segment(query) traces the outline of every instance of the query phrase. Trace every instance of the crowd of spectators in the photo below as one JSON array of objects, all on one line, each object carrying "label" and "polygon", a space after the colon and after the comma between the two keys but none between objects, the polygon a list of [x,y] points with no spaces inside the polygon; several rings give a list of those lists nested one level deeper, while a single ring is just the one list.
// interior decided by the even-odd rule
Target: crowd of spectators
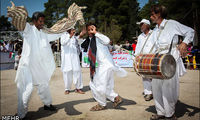
[{"label": "crowd of spectators", "polygon": [[[200,69],[200,50],[199,46],[193,46],[193,44],[191,43],[188,44],[187,54],[186,56],[182,58],[185,66],[188,69]],[[22,50],[22,40],[8,41],[6,41],[0,40],[0,51],[3,52],[9,52],[10,56],[10,58],[14,58],[17,63],[19,62],[20,55]],[[130,51],[134,54],[136,43],[137,45],[137,39],[133,40],[131,44],[129,41],[124,42],[126,43],[124,44],[120,44],[119,42],[115,44],[111,41],[109,46],[108,47],[110,51],[110,52],[115,51],[116,51],[120,52],[125,50]],[[53,43],[51,44],[53,53],[58,50],[57,48],[57,44],[55,43]],[[16,62],[15,65],[15,66],[17,66]],[[17,52],[20,51],[19,53]],[[15,68],[16,69],[17,67],[15,67]],[[12,56],[14,57],[11,57]],[[81,57],[80,58],[81,60]]]},{"label": "crowd of spectators", "polygon": [[15,52],[19,50],[17,49],[22,49],[22,40],[8,41],[6,41],[0,40],[0,51],[3,52]]},{"label": "crowd of spectators", "polygon": [[200,69],[200,48],[198,46],[194,46],[192,45],[194,44],[190,43],[189,42],[187,50],[187,54],[183,59],[184,64],[187,69],[190,69],[195,70],[196,69]]}]

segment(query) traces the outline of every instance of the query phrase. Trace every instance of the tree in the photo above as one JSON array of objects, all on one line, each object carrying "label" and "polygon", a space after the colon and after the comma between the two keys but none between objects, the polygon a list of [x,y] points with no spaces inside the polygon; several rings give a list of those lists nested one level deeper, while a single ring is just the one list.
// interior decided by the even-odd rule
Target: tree
[{"label": "tree", "polygon": [[199,21],[200,11],[200,1],[198,0],[149,0],[149,1],[140,11],[139,15],[141,18],[145,18],[149,19],[150,15],[150,9],[151,5],[158,3],[159,4],[163,5],[167,8],[168,12],[168,16],[167,19],[173,19],[179,21],[179,22],[188,26],[192,28],[196,31],[196,35],[195,44],[196,45],[200,46],[200,25]]},{"label": "tree", "polygon": [[122,34],[121,27],[116,23],[118,22],[114,19],[111,20],[111,25],[110,26],[107,30],[107,31],[106,35],[112,40],[114,44],[118,43]]},{"label": "tree", "polygon": [[67,15],[67,4],[65,4],[69,1],[65,0],[48,0],[48,2],[44,4],[45,8],[44,12],[45,16],[45,23],[46,23],[48,27],[50,27],[54,24],[60,19]]},{"label": "tree", "polygon": [[0,31],[8,31],[12,29],[11,27],[11,23],[9,22],[7,17],[3,16],[1,16],[0,19],[1,23],[0,21]]},{"label": "tree", "polygon": [[[111,1],[103,0],[72,0],[74,1],[68,0],[48,0],[47,4],[46,2],[45,4],[45,8],[46,22],[48,25],[48,27],[52,26],[56,21],[60,19],[64,16],[67,17],[67,10],[72,3],[74,2],[80,6],[87,6],[87,9],[83,10],[83,12],[86,23],[91,22],[91,21],[96,23],[96,24],[99,29],[99,31],[109,36],[114,36],[113,31],[114,31],[122,34],[117,34],[115,39],[119,39],[114,41],[123,41],[126,39],[130,39],[135,36],[136,30],[137,29],[136,24],[138,18],[137,13],[138,15],[139,5],[136,0],[109,0]],[[110,31],[111,29],[112,28],[112,32]],[[115,21],[114,23],[112,22]]]}]

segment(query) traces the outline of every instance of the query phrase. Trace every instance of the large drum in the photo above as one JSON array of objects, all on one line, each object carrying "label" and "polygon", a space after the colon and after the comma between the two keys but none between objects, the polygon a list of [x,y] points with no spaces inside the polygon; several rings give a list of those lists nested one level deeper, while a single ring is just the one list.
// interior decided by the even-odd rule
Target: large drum
[{"label": "large drum", "polygon": [[141,54],[135,57],[134,66],[135,69],[137,74],[141,75],[143,77],[148,78],[165,79],[169,79],[173,77],[176,71],[176,62],[173,56],[169,54]]}]

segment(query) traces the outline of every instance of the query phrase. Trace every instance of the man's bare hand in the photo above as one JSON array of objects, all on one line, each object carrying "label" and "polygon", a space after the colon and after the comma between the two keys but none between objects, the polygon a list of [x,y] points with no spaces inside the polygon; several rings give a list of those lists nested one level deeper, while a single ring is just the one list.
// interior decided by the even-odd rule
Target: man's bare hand
[{"label": "man's bare hand", "polygon": [[185,57],[187,54],[187,44],[183,42],[178,46],[178,48],[182,57]]},{"label": "man's bare hand", "polygon": [[81,32],[80,34],[80,38],[81,38],[85,35],[87,31],[86,32],[86,27],[84,27]]},{"label": "man's bare hand", "polygon": [[97,31],[96,32],[96,28],[93,24],[91,27],[93,29],[90,30],[92,34],[94,34],[95,35]]}]

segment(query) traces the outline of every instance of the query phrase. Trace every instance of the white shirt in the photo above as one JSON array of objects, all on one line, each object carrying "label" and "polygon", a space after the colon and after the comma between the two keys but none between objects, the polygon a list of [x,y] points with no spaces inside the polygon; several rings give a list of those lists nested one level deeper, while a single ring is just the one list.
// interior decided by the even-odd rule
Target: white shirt
[{"label": "white shirt", "polygon": [[97,48],[96,59],[99,66],[104,66],[105,68],[110,67],[114,67],[114,64],[112,56],[110,53],[109,49],[108,48],[109,42],[110,44],[110,39],[106,36],[100,33],[96,33],[95,35],[96,39],[96,44]]},{"label": "white shirt", "polygon": [[68,33],[64,33],[61,37],[61,70],[66,72],[67,71],[73,70],[74,71],[81,71],[80,64],[79,55],[77,46],[78,42],[76,38],[74,37],[76,36],[72,36],[70,39],[70,34]]},{"label": "white shirt", "polygon": [[[173,44],[177,44],[178,42],[178,35],[183,36],[184,38],[183,42],[187,44],[193,41],[194,35],[194,31],[193,29],[182,24],[174,20],[168,20],[164,19],[161,23],[159,28],[157,24],[153,31],[153,39],[156,44],[155,43],[155,48],[157,49],[165,47],[170,45],[172,40],[173,40]],[[177,59],[179,56],[179,52],[176,48],[176,51],[171,51],[174,53],[170,53]],[[161,51],[160,53],[166,53],[169,51],[167,50],[163,50],[165,51]],[[163,31],[161,33],[159,39],[158,37],[159,33],[163,28]],[[166,25],[164,24],[166,23]],[[165,25],[165,28],[164,26]]]},{"label": "white shirt", "polygon": [[15,81],[18,82],[25,82],[21,80],[23,80],[23,76],[21,76],[22,72],[25,70],[27,71],[26,74],[30,73],[29,74],[31,75],[30,78],[34,84],[47,84],[51,77],[55,68],[55,64],[54,59],[51,48],[49,42],[55,40],[56,40],[62,35],[60,34],[49,34],[45,33],[41,30],[39,30],[34,26],[36,25],[30,25],[28,22],[23,32],[23,38],[24,36],[23,44],[23,48],[16,77]]},{"label": "white shirt", "polygon": [[[154,31],[150,30],[149,31],[147,35],[145,33],[141,33],[138,37],[138,41],[136,45],[135,54],[136,55],[140,54],[140,52],[144,54],[145,54],[149,53],[151,48],[152,48],[153,43],[151,39],[152,39],[152,32]],[[146,42],[146,44],[144,43]],[[143,45],[145,44],[145,46]],[[144,48],[142,47],[144,46]],[[143,51],[142,49],[143,48]]]},{"label": "white shirt", "polygon": [[[157,24],[153,31],[152,36],[153,34],[153,40],[155,44],[155,49],[153,50],[159,50],[159,49],[168,47],[169,48],[170,45],[172,40],[173,40],[173,45],[177,45],[178,41],[178,35],[183,36],[184,38],[183,42],[187,44],[193,41],[194,35],[194,31],[193,29],[182,24],[174,20],[168,20],[164,19],[161,23],[159,28]],[[171,53],[170,54],[175,58],[178,68],[178,72],[179,76],[183,76],[186,72],[185,68],[182,61],[179,50],[175,47],[172,47]],[[169,49],[164,50],[162,50],[158,53],[163,54],[168,53]],[[158,37],[159,33],[162,29],[162,34],[161,32],[159,39]],[[165,24],[166,22],[166,26]]]}]

